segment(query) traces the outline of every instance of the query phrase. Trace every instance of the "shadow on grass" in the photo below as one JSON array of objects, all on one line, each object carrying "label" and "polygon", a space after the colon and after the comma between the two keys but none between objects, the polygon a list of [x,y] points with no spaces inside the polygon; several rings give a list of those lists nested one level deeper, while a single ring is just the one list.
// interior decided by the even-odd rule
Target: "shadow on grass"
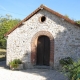
[{"label": "shadow on grass", "polygon": [[6,68],[6,61],[0,61],[0,67]]},{"label": "shadow on grass", "polygon": [[0,59],[0,63],[2,61],[6,61],[6,57],[1,57]]}]

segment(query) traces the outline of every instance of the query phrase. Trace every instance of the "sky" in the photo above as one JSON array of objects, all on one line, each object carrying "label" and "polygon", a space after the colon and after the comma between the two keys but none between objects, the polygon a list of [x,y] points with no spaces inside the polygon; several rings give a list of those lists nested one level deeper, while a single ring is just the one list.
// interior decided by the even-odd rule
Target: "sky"
[{"label": "sky", "polygon": [[0,16],[5,16],[7,14],[11,15],[13,19],[14,18],[21,19],[21,20],[28,16],[30,14],[35,10],[42,4],[55,11],[63,15],[68,15],[69,17],[70,18],[74,20],[80,20],[80,0],[0,0]]}]

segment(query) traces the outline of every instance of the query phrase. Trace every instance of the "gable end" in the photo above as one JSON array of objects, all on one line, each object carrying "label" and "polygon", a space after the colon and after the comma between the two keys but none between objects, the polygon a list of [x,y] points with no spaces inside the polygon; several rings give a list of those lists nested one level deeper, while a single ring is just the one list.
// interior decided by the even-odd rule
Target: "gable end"
[{"label": "gable end", "polygon": [[80,25],[78,24],[74,21],[62,15],[55,11],[54,11],[47,7],[43,5],[42,5],[38,8],[28,16],[24,19],[18,24],[14,27],[8,32],[5,34],[3,35],[6,36],[8,35],[15,30],[17,28],[22,25],[24,24],[22,23],[28,20],[34,15],[38,12],[43,9],[59,17],[70,23],[79,27],[80,27]]}]

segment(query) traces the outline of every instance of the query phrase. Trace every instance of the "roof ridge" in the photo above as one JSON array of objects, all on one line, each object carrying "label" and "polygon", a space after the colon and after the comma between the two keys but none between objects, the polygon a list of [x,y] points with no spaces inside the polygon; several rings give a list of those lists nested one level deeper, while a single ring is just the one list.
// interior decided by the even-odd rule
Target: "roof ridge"
[{"label": "roof ridge", "polygon": [[6,36],[8,35],[18,27],[21,25],[23,25],[21,24],[29,19],[35,14],[42,9],[44,9],[53,14],[59,17],[72,24],[80,27],[80,25],[74,21],[69,18],[68,18],[57,12],[53,10],[42,4],[41,3],[40,7],[39,7],[29,15],[25,18],[19,23],[8,32],[5,34],[3,35]]},{"label": "roof ridge", "polygon": [[42,4],[41,3],[41,7],[46,8],[52,10],[52,12],[54,12],[56,16],[57,13],[57,16],[62,18],[69,22],[70,20],[70,24],[71,23],[80,27],[80,24],[79,24],[73,20],[67,17],[66,17],[63,15],[53,10],[46,6]]}]

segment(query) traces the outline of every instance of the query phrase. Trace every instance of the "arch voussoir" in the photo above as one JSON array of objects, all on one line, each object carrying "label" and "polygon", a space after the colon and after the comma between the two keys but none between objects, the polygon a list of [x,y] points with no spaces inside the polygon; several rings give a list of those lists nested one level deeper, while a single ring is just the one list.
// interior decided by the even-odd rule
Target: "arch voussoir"
[{"label": "arch voussoir", "polygon": [[40,31],[36,33],[33,37],[31,41],[31,61],[32,65],[36,65],[36,57],[37,51],[37,47],[35,43],[35,40],[36,42],[39,36],[44,36],[42,35],[49,37],[50,41],[50,59],[49,63],[52,68],[54,65],[54,40],[53,36],[50,32],[46,31]]}]

